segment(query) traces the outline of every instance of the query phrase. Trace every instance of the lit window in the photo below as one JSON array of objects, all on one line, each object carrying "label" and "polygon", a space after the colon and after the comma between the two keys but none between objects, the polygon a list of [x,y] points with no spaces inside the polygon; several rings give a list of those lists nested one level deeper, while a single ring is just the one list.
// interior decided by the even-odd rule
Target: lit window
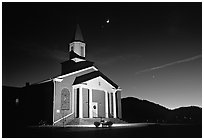
[{"label": "lit window", "polygon": [[16,104],[19,104],[19,100],[18,97],[15,101]]}]

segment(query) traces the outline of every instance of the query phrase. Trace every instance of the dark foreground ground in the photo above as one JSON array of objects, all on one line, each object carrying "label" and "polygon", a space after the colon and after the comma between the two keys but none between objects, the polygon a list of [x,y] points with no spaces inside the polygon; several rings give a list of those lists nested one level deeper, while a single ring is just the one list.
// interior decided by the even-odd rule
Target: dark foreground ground
[{"label": "dark foreground ground", "polygon": [[28,138],[56,138],[65,137],[86,138],[90,138],[88,137],[97,138],[150,138],[201,138],[202,136],[202,125],[179,125],[173,124],[175,125],[161,124],[146,124],[144,125],[127,127],[123,127],[101,128],[94,128],[86,127],[80,128],[72,127],[74,128],[66,127],[29,127],[19,128],[21,127],[16,128],[11,126],[9,127],[3,128],[3,137],[7,137]]}]

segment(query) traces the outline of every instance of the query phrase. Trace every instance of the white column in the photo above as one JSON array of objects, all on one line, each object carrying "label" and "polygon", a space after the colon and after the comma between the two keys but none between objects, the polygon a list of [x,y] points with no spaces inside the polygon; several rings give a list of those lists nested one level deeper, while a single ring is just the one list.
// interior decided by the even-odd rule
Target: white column
[{"label": "white column", "polygon": [[83,118],[83,100],[82,91],[82,87],[80,87],[79,90],[79,118]]},{"label": "white column", "polygon": [[[77,116],[77,92],[79,90],[76,90],[76,92],[74,94],[74,106],[75,116]],[[77,89],[76,87],[75,89]]]},{"label": "white column", "polygon": [[116,112],[116,92],[113,92],[113,117],[116,118],[117,117]]},{"label": "white column", "polygon": [[112,106],[113,102],[112,104],[112,98],[111,93],[108,93],[109,99],[109,111],[111,115],[113,115],[112,112]]},{"label": "white column", "polygon": [[93,118],[92,105],[92,89],[89,89],[89,118]]},{"label": "white column", "polygon": [[105,118],[108,118],[108,93],[109,92],[105,91]]}]

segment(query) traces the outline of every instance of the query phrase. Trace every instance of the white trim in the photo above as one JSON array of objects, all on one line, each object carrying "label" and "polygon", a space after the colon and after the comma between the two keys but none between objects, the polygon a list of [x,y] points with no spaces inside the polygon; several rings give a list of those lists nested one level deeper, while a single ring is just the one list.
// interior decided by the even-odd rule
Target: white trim
[{"label": "white trim", "polygon": [[123,89],[120,88],[116,89],[116,91],[123,91],[121,90]]},{"label": "white trim", "polygon": [[105,91],[105,118],[108,118],[108,93],[109,92]]},{"label": "white trim", "polygon": [[82,91],[82,87],[80,87],[79,90],[79,118],[83,118],[83,98]]},{"label": "white trim", "polygon": [[92,107],[92,89],[89,89],[88,87],[89,93],[89,118],[93,118]]},{"label": "white trim", "polygon": [[75,61],[76,62],[86,61],[86,60],[78,58],[72,58],[71,60]]},{"label": "white trim", "polygon": [[74,112],[72,112],[72,113],[65,116],[61,118],[54,122],[54,124],[65,118],[66,118],[72,115]]},{"label": "white trim", "polygon": [[45,83],[53,80],[54,79],[50,79],[37,83],[31,84],[33,85]]},{"label": "white trim", "polygon": [[117,118],[116,111],[116,92],[113,92],[113,114],[114,118]]},{"label": "white trim", "polygon": [[62,82],[64,80],[59,78],[54,78],[53,81],[60,82]]},{"label": "white trim", "polygon": [[85,71],[91,69],[95,69],[93,70],[98,71],[98,69],[93,66],[83,69],[70,73],[56,77],[58,78],[62,78],[75,74]]},{"label": "white trim", "polygon": [[[45,83],[51,81],[55,80],[53,79],[58,79],[62,78],[75,74],[88,70],[92,68],[96,71],[98,71],[98,69],[96,67],[93,66],[83,69],[70,73],[59,76],[58,76],[55,78],[51,78],[47,80],[37,83],[33,84],[32,85]],[[59,82],[61,82],[60,80]]]},{"label": "white trim", "polygon": [[68,44],[71,44],[69,45],[76,43],[81,43],[86,44],[84,42],[78,41],[74,41]]}]

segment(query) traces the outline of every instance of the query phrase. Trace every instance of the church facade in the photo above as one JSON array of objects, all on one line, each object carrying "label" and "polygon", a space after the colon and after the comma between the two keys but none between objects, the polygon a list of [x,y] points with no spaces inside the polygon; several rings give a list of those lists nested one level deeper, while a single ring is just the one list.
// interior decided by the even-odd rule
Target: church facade
[{"label": "church facade", "polygon": [[[97,118],[122,118],[121,101],[121,88],[101,72],[94,65],[94,63],[85,59],[86,49],[86,45],[83,38],[79,25],[77,26],[74,38],[69,45],[69,59],[66,61],[61,63],[61,74],[53,78],[31,85],[25,87],[24,91],[29,99],[28,103],[32,106],[30,110],[34,109],[41,115],[34,117],[38,118],[38,122],[41,120],[45,121],[49,124],[55,125],[59,125],[66,120],[66,124],[76,118],[82,119],[84,118],[88,118],[92,119]],[[32,102],[33,100],[36,101],[39,106],[33,104],[37,104]],[[29,112],[35,116],[37,113]],[[28,92],[33,94],[30,96]],[[41,111],[35,109],[40,108]]]}]

